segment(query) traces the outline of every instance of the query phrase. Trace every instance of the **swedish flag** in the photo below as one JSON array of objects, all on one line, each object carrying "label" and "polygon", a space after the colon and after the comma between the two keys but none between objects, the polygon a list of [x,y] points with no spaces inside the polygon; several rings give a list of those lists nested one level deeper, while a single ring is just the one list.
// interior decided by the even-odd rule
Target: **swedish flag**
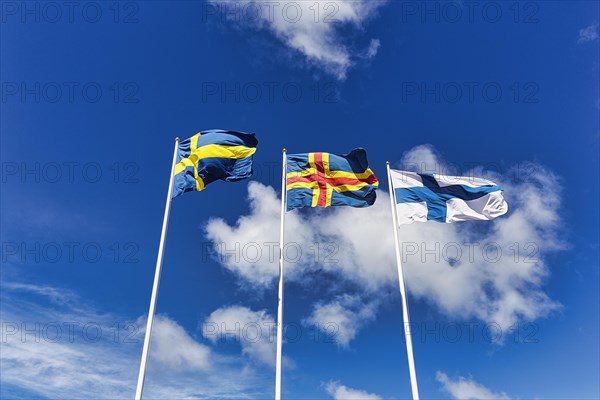
[{"label": "swedish flag", "polygon": [[252,157],[255,152],[258,141],[254,134],[215,129],[200,132],[188,139],[181,141],[179,145],[174,175],[172,199],[186,192],[203,190],[208,184],[217,180],[232,182],[248,178],[252,175]]}]

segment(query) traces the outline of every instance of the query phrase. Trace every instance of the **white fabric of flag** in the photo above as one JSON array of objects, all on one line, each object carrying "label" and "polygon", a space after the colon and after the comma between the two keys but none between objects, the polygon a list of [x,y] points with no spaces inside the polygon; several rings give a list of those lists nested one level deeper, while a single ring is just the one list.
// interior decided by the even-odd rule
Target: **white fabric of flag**
[{"label": "white fabric of flag", "polygon": [[504,198],[502,189],[493,182],[482,178],[449,176],[434,174],[421,174],[403,171],[391,170],[391,175],[398,220],[398,224],[409,224],[415,222],[424,222],[430,220],[447,223],[470,220],[490,220],[505,214],[508,210],[508,205]]}]

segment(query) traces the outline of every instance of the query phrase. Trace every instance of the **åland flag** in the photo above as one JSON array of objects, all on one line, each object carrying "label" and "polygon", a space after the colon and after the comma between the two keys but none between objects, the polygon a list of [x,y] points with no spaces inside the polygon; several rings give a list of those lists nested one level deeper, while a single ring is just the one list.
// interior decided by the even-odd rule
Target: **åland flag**
[{"label": "\u00e5land flag", "polygon": [[203,190],[208,184],[217,180],[232,182],[248,178],[252,175],[252,156],[255,152],[258,142],[254,134],[215,129],[200,132],[188,139],[182,141],[179,145],[174,175],[172,199],[186,192]]},{"label": "\u00e5land flag", "polygon": [[420,174],[409,172],[391,170],[390,174],[394,191],[394,196],[399,224],[409,224],[413,222],[423,222],[429,220],[446,223],[469,220],[490,220],[505,214],[508,210],[508,206],[503,196],[502,188],[490,181],[482,178],[448,176],[433,174]]},{"label": "\u00e5land flag", "polygon": [[360,147],[345,155],[338,155],[321,152],[288,155],[286,169],[287,211],[297,208],[310,207],[345,206],[360,207],[366,207],[375,203],[378,180],[368,165],[366,151]]}]

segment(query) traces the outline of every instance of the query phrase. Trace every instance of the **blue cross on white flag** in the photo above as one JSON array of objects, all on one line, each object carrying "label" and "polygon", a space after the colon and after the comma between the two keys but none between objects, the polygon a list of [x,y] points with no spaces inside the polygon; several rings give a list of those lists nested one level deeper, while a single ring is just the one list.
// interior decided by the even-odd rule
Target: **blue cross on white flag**
[{"label": "blue cross on white flag", "polygon": [[508,210],[508,206],[502,194],[502,189],[493,182],[481,178],[448,176],[433,174],[419,174],[410,172],[390,170],[399,224],[409,224],[415,222],[424,222],[428,220],[448,223],[469,220],[490,220],[505,214]]}]

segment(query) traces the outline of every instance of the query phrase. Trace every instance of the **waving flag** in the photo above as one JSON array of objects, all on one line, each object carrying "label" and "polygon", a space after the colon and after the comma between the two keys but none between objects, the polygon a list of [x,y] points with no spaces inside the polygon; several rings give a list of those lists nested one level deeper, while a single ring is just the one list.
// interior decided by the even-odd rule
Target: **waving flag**
[{"label": "waving flag", "polygon": [[178,150],[177,161],[175,168],[172,196],[174,198],[186,192],[203,190],[208,184],[217,180],[222,180],[230,182],[246,179],[252,175],[252,156],[255,152],[258,142],[254,134],[223,130],[208,130],[196,134],[190,138],[180,142]]},{"label": "waving flag", "polygon": [[287,160],[286,188],[287,192],[287,210],[305,207],[349,206],[356,207],[366,207],[372,205],[377,197],[375,191],[378,186],[378,181],[373,172],[369,169],[365,149],[358,148],[346,155],[338,155],[320,152],[288,155]]},{"label": "waving flag", "polygon": [[492,182],[481,178],[461,177],[425,174],[391,170],[391,176],[399,224],[409,224],[416,221],[421,222],[429,220],[448,223],[467,220],[490,220],[505,214],[508,210],[508,206],[503,196],[501,188]]}]

